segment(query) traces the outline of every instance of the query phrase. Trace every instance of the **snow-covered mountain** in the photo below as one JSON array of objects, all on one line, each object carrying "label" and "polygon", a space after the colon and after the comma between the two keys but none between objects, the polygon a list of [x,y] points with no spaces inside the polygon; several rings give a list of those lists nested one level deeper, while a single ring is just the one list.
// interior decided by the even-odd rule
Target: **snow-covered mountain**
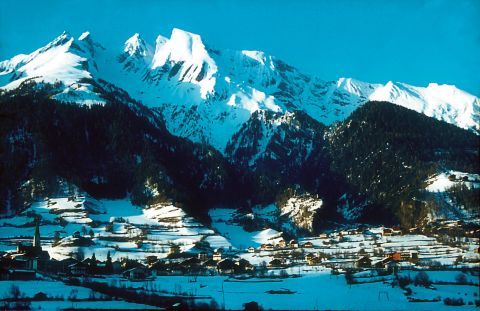
[{"label": "snow-covered mountain", "polygon": [[[289,125],[295,113],[299,111],[326,125],[346,119],[353,111],[369,100],[388,101],[475,132],[480,132],[480,99],[451,85],[430,84],[426,87],[415,87],[403,83],[389,82],[384,85],[367,83],[348,78],[341,78],[336,81],[324,81],[316,77],[307,75],[278,59],[259,51],[246,51],[216,50],[205,44],[200,36],[175,28],[169,38],[158,36],[153,47],[136,34],[128,39],[122,47],[104,47],[87,32],[76,39],[65,32],[45,46],[27,55],[22,54],[0,63],[0,84],[4,90],[14,89],[26,81],[57,83],[53,97],[63,101],[76,102],[80,104],[101,104],[105,101],[93,82],[106,81],[126,91],[132,97],[162,116],[169,131],[176,135],[188,138],[196,142],[207,142],[222,152],[232,155],[239,154],[235,148],[255,143],[255,151],[247,161],[254,162],[260,157],[281,125]],[[245,130],[249,123],[257,123],[265,129],[256,133],[255,141],[246,142]],[[271,118],[264,118],[266,112],[276,114]]]}]

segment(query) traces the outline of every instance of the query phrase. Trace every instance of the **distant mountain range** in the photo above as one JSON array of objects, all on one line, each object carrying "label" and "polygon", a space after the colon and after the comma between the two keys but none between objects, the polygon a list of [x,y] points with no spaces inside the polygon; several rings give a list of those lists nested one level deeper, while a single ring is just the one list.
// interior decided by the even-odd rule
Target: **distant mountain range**
[{"label": "distant mountain range", "polygon": [[[73,182],[100,195],[132,195],[144,204],[160,193],[192,205],[197,196],[207,208],[221,202],[242,207],[273,202],[289,188],[299,188],[322,197],[324,208],[317,211],[318,219],[333,221],[389,220],[411,226],[426,215],[405,215],[407,208],[419,200],[417,191],[424,188],[423,182],[434,174],[449,169],[478,172],[478,135],[480,131],[480,99],[453,86],[432,83],[424,88],[400,83],[373,84],[346,78],[328,82],[304,73],[276,58],[259,51],[217,50],[205,44],[200,36],[175,28],[169,39],[159,35],[153,47],[136,34],[127,40],[123,47],[105,47],[86,31],[77,40],[65,32],[45,46],[29,54],[21,54],[0,63],[0,80],[4,118],[10,120],[21,112],[27,114],[22,122],[6,122],[2,129],[4,150],[0,153],[4,169],[19,151],[12,149],[20,132],[32,142],[23,146],[25,159],[11,174],[3,172],[2,206],[22,205],[21,200],[13,198],[41,164],[55,159],[41,178],[49,175],[67,177]],[[39,141],[57,131],[66,131],[59,136],[79,144],[69,151],[79,153],[88,149],[89,157],[74,156],[54,147],[54,141]],[[74,103],[78,106],[38,116],[24,107],[29,101],[51,108],[52,102]],[[126,107],[134,113],[123,111],[109,120],[104,111],[112,112],[112,105]],[[57,122],[48,129],[28,123],[36,117],[44,123]],[[111,145],[115,139],[131,141],[131,146]],[[357,217],[345,217],[347,208],[359,211]],[[154,195],[145,195],[146,188],[155,187]],[[108,191],[100,191],[97,184],[108,184]],[[110,122],[118,128],[113,129],[105,125]],[[121,177],[114,175],[114,171],[123,171]],[[98,131],[95,138],[88,131]],[[10,105],[21,102],[22,108]],[[82,128],[69,127],[70,122]],[[141,162],[149,158],[147,167]],[[185,159],[196,160],[187,164]],[[60,123],[65,127],[55,129]]]},{"label": "distant mountain range", "polygon": [[276,58],[259,51],[222,51],[214,49],[205,44],[200,36],[175,28],[169,39],[159,35],[153,47],[147,43],[137,34],[128,39],[123,47],[105,47],[86,32],[76,39],[65,32],[45,46],[27,55],[18,55],[9,60],[0,63],[0,73],[3,89],[11,89],[28,79],[52,83],[60,81],[63,85],[55,96],[58,100],[89,104],[103,101],[100,94],[85,79],[104,80],[128,92],[131,97],[142,102],[145,106],[160,110],[171,133],[199,142],[206,141],[223,153],[231,139],[251,117],[254,112],[267,111],[284,114],[288,112],[302,111],[314,119],[326,125],[346,119],[352,112],[367,101],[388,101],[477,133],[480,129],[480,105],[478,98],[452,86],[432,83],[425,87],[416,87],[401,83],[388,82],[384,85],[367,83],[348,78],[341,78],[336,81],[324,81],[316,77],[305,74]]}]

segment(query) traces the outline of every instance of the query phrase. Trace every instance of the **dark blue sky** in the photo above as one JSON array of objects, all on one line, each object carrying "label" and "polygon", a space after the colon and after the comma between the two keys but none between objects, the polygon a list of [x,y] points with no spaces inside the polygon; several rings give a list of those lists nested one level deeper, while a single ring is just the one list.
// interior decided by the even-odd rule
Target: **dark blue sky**
[{"label": "dark blue sky", "polygon": [[72,0],[68,1],[2,0],[0,14],[0,59],[6,59],[16,54],[30,52],[46,43],[65,30],[77,36],[87,29],[100,41],[109,46],[113,44],[120,46],[132,33],[139,32],[152,45],[157,34],[169,36],[172,28],[176,27],[200,34],[206,43],[216,48],[247,49],[262,50],[278,57],[307,72],[329,80],[344,76],[372,82],[400,81],[423,87],[430,82],[453,84],[476,95],[480,95],[480,0],[340,0],[334,1],[280,0],[254,1],[242,0],[180,1]]}]

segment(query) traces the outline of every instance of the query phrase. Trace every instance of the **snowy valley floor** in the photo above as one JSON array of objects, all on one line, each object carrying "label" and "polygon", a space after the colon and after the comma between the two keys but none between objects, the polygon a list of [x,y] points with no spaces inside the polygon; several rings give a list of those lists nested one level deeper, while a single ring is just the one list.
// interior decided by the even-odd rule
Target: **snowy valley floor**
[{"label": "snowy valley floor", "polygon": [[[478,298],[478,287],[470,285],[435,285],[430,289],[419,286],[411,286],[413,292],[412,297],[419,299],[434,300],[440,296],[440,301],[430,302],[409,302],[402,289],[383,282],[347,285],[343,275],[331,275],[329,271],[322,269],[305,271],[301,277],[275,278],[254,278],[246,280],[237,280],[224,276],[159,276],[152,280],[146,281],[132,282],[118,276],[113,276],[106,278],[90,278],[89,281],[103,282],[136,289],[141,292],[154,293],[169,296],[177,296],[195,300],[196,303],[204,302],[211,305],[214,300],[220,309],[224,304],[226,309],[238,310],[243,308],[244,302],[257,301],[264,309],[285,310],[322,310],[326,309],[345,310],[421,310],[453,309],[444,304],[441,297],[462,298],[466,303],[461,309],[475,309],[475,304],[467,305]],[[43,302],[33,302],[32,307],[41,306],[44,310],[73,307],[78,308],[92,308],[155,309],[155,307],[122,301],[69,301],[72,290],[76,290],[76,300],[92,298],[92,290],[79,286],[67,286],[60,282],[44,281],[2,281],[0,285],[0,295],[6,296],[12,284],[16,285],[26,297],[33,297],[35,293],[45,292],[52,296],[61,297],[66,300]],[[445,278],[453,278],[458,272],[442,272]],[[97,292],[96,297],[102,297]]]},{"label": "snowy valley floor", "polygon": [[[37,202],[16,217],[0,218],[0,252],[15,253],[17,242],[30,241],[35,231],[34,220],[39,215],[43,249],[48,251],[51,257],[59,262],[82,253],[83,258],[90,258],[94,254],[99,262],[104,262],[108,253],[118,262],[127,258],[151,268],[146,261],[147,256],[155,256],[160,262],[170,256],[172,246],[178,247],[178,252],[189,256],[181,258],[168,258],[169,262],[180,263],[188,257],[196,257],[205,252],[210,259],[214,249],[224,249],[223,258],[230,258],[237,262],[243,259],[253,265],[257,272],[232,274],[227,272],[219,273],[215,267],[195,272],[181,272],[166,269],[138,281],[133,281],[121,274],[107,275],[97,274],[79,278],[75,286],[63,284],[72,278],[66,273],[37,273],[37,280],[21,281],[0,281],[0,299],[11,297],[12,285],[17,286],[23,299],[33,298],[39,292],[44,292],[49,300],[31,301],[31,308],[47,310],[71,308],[96,309],[159,309],[136,301],[112,300],[111,296],[90,289],[84,282],[99,282],[112,287],[132,290],[141,294],[180,298],[186,301],[235,310],[243,308],[243,304],[254,301],[265,309],[296,310],[391,310],[476,309],[475,304],[479,302],[479,269],[478,238],[446,238],[437,234],[427,235],[419,233],[384,235],[385,228],[370,228],[363,230],[339,230],[316,236],[297,237],[295,246],[279,246],[283,239],[281,231],[268,227],[248,231],[238,223],[235,210],[223,208],[210,210],[211,224],[202,224],[186,214],[183,210],[170,204],[161,204],[144,209],[133,205],[127,200],[96,200],[87,196],[79,196],[74,198],[60,197]],[[374,263],[383,260],[387,254],[418,253],[419,263],[413,264],[407,260],[395,266],[400,278],[410,278],[409,284],[402,289],[397,283],[395,275],[382,269],[358,268],[352,276],[353,284],[348,284],[345,270],[355,268],[359,258],[366,256]],[[428,287],[413,285],[413,279],[424,270],[432,284]],[[464,305],[456,307],[448,306],[443,302],[446,298],[457,300],[461,298]],[[271,217],[271,206],[266,210],[254,210],[254,217]],[[456,222],[445,222],[445,228],[455,227]],[[88,246],[77,245],[80,240],[89,242]],[[312,263],[307,261],[308,255],[317,260]],[[280,261],[278,266],[270,265],[276,259]]]}]

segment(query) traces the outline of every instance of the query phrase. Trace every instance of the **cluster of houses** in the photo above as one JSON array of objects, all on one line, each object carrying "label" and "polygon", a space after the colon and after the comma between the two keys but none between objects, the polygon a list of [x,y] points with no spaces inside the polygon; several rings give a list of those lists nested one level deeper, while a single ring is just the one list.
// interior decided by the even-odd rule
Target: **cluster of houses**
[{"label": "cluster of houses", "polygon": [[19,243],[16,252],[4,253],[0,258],[0,280],[31,280],[36,279],[37,271],[59,275],[79,277],[84,276],[92,276],[114,274],[120,274],[130,280],[145,280],[161,274],[168,275],[193,275],[234,274],[252,273],[256,268],[245,259],[236,259],[232,254],[226,255],[222,248],[212,253],[200,252],[196,256],[180,254],[180,248],[176,245],[172,245],[170,249],[170,259],[159,259],[155,256],[147,256],[145,263],[131,259],[124,259],[113,261],[108,252],[106,261],[97,260],[94,253],[91,258],[81,259],[68,258],[61,260],[51,259],[47,251],[42,250],[39,227],[37,223],[32,243]]},{"label": "cluster of houses", "polygon": [[159,259],[155,256],[147,256],[145,264],[134,260],[126,260],[120,261],[120,270],[114,268],[112,273],[121,274],[126,278],[133,281],[144,280],[160,275],[204,275],[227,274],[240,274],[251,273],[255,271],[255,267],[244,259],[236,259],[232,257],[226,258],[222,258],[222,252],[219,250],[211,254],[203,252],[198,253],[197,256],[169,259]]},{"label": "cluster of houses", "polygon": [[370,257],[369,255],[363,254],[356,258],[342,259],[331,259],[326,254],[320,253],[309,253],[305,256],[305,260],[308,265],[322,265],[329,268],[336,269],[382,269],[390,272],[397,271],[403,265],[410,265],[418,263],[419,259],[418,251],[403,251],[401,252],[394,252],[386,255],[386,256],[379,258]]},{"label": "cluster of houses", "polygon": [[[362,250],[357,254],[351,254],[351,258],[336,258],[321,252],[316,253],[308,250],[314,248],[313,242],[307,241],[302,244],[293,239],[288,242],[285,239],[281,239],[276,243],[272,243],[262,244],[259,248],[249,247],[246,252],[255,253],[262,251],[274,251],[274,258],[268,263],[268,267],[272,268],[279,267],[285,267],[294,262],[299,262],[298,254],[303,254],[300,260],[304,260],[309,265],[320,265],[334,269],[348,269],[352,268],[367,269],[383,269],[387,270],[398,269],[398,266],[409,264],[416,264],[419,259],[417,251],[408,251],[396,252],[385,254],[383,249],[379,248],[374,250],[374,256],[370,257],[366,252]],[[328,234],[324,233],[320,234],[319,238],[325,240],[322,242],[325,246],[331,243],[327,238],[344,238],[348,236],[362,234],[376,236],[396,236],[404,234],[399,227],[388,228],[384,228],[379,232],[372,232],[365,227],[356,229],[344,230]]]},{"label": "cluster of houses", "polygon": [[[80,276],[110,274],[122,275],[129,280],[144,280],[160,275],[204,275],[227,274],[250,274],[255,272],[256,267],[246,260],[238,258],[235,252],[218,249],[213,252],[202,250],[195,255],[182,253],[179,246],[172,244],[167,259],[159,259],[155,256],[148,256],[144,262],[130,259],[124,259],[113,261],[109,253],[105,262],[97,260],[94,256],[82,260],[71,258],[60,260],[51,259],[47,251],[42,250],[39,227],[37,222],[32,243],[19,243],[16,252],[4,253],[0,258],[0,280],[23,280],[36,279],[36,271],[76,277]],[[404,251],[385,254],[383,250],[379,252],[374,252],[372,257],[363,250],[347,258],[334,258],[330,255],[320,252],[315,253],[314,245],[309,240],[301,244],[293,239],[288,241],[282,238],[275,243],[262,244],[259,248],[249,247],[246,251],[250,253],[258,253],[262,251],[270,251],[268,258],[274,257],[266,264],[270,268],[281,268],[296,262],[301,262],[310,265],[321,265],[335,270],[342,269],[382,269],[390,272],[397,271],[401,265],[410,264],[417,264],[419,257],[418,251]],[[346,230],[329,234],[320,234],[319,238],[323,239],[323,244],[328,245],[333,242],[327,238],[343,238],[347,235],[364,234],[390,236],[403,234],[399,228],[383,228],[382,232],[372,233],[368,229]]]},{"label": "cluster of houses", "polygon": [[255,253],[261,251],[266,251],[283,250],[287,249],[308,248],[313,248],[313,243],[309,242],[309,241],[301,245],[295,240],[293,239],[288,242],[287,243],[284,239],[280,239],[276,244],[271,243],[261,244],[261,246],[257,249],[256,249],[252,246],[251,246],[246,250],[250,253]]}]

